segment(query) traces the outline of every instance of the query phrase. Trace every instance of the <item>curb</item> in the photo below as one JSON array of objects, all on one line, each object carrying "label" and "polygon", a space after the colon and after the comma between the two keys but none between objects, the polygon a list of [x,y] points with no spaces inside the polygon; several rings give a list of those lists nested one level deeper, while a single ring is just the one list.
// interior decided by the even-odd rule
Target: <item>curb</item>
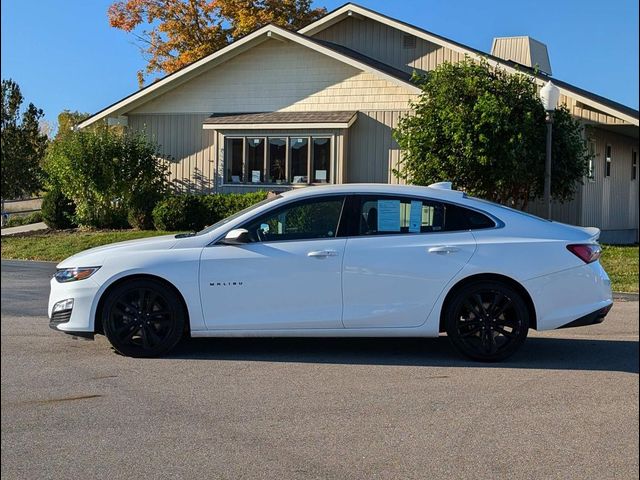
[{"label": "curb", "polygon": [[617,292],[613,292],[613,299],[616,300],[629,301],[633,301],[638,302],[640,298],[640,295],[637,293]]}]

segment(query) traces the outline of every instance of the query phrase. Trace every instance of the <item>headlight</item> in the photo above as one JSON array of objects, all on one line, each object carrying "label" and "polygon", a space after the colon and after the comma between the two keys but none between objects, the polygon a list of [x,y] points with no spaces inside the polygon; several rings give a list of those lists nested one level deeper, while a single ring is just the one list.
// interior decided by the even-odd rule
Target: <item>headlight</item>
[{"label": "headlight", "polygon": [[58,282],[63,283],[81,280],[88,278],[94,274],[100,267],[85,267],[81,268],[76,268],[58,269],[54,276]]}]

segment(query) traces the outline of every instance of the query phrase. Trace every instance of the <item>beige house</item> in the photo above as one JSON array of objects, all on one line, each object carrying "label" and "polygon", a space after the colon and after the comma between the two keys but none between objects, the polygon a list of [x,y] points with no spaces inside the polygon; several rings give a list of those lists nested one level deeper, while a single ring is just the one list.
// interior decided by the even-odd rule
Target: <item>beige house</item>
[{"label": "beige house", "polygon": [[[240,192],[260,189],[281,190],[322,183],[373,182],[398,183],[392,172],[401,154],[391,135],[401,116],[409,113],[409,103],[420,91],[411,81],[412,72],[428,72],[443,62],[455,62],[465,57],[485,59],[510,71],[535,72],[529,67],[538,66],[540,86],[550,78],[551,68],[545,45],[528,37],[495,38],[490,55],[356,5],[347,4],[297,32],[269,25],[113,104],[81,123],[81,128],[103,119],[142,131],[157,142],[170,161],[171,177],[178,188],[186,192]],[[590,173],[573,202],[554,207],[555,218],[569,223],[601,227],[604,241],[635,242],[638,238],[638,111],[553,78],[553,82],[561,89],[561,101],[587,126],[585,130],[595,155]]]}]

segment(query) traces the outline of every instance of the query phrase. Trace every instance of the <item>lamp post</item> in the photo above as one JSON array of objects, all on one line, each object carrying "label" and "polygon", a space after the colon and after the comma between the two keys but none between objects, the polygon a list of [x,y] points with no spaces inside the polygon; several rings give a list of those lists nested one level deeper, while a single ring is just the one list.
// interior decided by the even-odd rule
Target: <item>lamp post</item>
[{"label": "lamp post", "polygon": [[549,80],[540,91],[540,97],[544,108],[546,112],[546,123],[547,127],[546,140],[546,154],[544,184],[544,199],[546,211],[546,218],[551,220],[551,172],[552,158],[551,158],[553,114],[558,104],[560,93],[560,89]]}]

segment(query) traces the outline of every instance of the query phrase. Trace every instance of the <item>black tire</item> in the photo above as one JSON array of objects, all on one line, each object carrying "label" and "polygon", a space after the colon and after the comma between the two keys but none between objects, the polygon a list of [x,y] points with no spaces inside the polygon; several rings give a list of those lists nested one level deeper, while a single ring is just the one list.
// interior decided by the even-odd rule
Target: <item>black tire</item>
[{"label": "black tire", "polygon": [[526,303],[520,294],[510,286],[497,282],[476,282],[465,286],[454,294],[445,311],[445,328],[448,336],[455,349],[463,355],[474,360],[490,362],[503,360],[515,353],[522,345],[526,339],[530,323],[530,316]]},{"label": "black tire", "polygon": [[183,336],[186,318],[185,310],[182,303],[175,292],[160,282],[150,279],[136,279],[120,284],[107,294],[102,311],[102,323],[105,335],[116,351],[123,355],[133,357],[154,357],[163,355],[172,349]]}]

